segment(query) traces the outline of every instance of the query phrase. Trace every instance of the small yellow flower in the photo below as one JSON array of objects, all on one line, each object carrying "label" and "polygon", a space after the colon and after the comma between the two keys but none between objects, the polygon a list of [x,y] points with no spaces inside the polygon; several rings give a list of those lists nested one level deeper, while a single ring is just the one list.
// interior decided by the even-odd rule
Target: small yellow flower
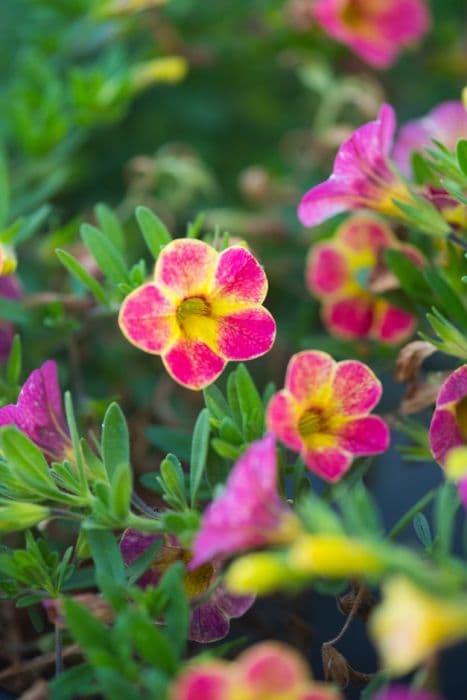
[{"label": "small yellow flower", "polygon": [[449,479],[457,483],[462,479],[467,476],[467,446],[462,446],[451,449],[447,454],[444,467],[446,475]]},{"label": "small yellow flower", "polygon": [[368,543],[342,535],[330,534],[308,534],[299,538],[288,552],[287,562],[289,566],[297,575],[336,578],[360,575],[370,576],[381,573],[387,567],[387,558],[380,546],[376,547]]},{"label": "small yellow flower", "polygon": [[9,275],[15,272],[17,265],[17,259],[14,250],[10,247],[6,245],[0,244],[0,276],[4,276]]},{"label": "small yellow flower", "polygon": [[414,669],[434,652],[467,636],[467,596],[459,596],[447,600],[423,591],[403,577],[399,576],[389,580],[383,588],[383,601],[370,618],[370,632],[379,650],[383,665],[389,672],[402,675]]},{"label": "small yellow flower", "polygon": [[134,70],[132,76],[132,88],[138,91],[143,89],[154,83],[177,83],[184,79],[188,71],[188,63],[182,56],[169,56],[158,58],[137,65]]},{"label": "small yellow flower", "polygon": [[285,587],[294,580],[294,572],[289,568],[284,560],[284,556],[280,554],[267,552],[257,552],[240,557],[233,562],[226,573],[225,584],[228,590],[235,595],[266,595]]}]

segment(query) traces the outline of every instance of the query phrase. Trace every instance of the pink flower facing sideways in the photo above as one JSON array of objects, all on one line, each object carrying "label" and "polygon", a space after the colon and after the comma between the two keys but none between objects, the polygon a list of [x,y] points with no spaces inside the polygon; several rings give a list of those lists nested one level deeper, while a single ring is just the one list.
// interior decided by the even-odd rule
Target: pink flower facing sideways
[{"label": "pink flower facing sideways", "polygon": [[316,351],[305,351],[292,356],[286,371],[285,388],[272,397],[267,410],[267,424],[270,431],[288,447],[300,453],[309,469],[327,481],[336,482],[347,472],[355,456],[372,455],[384,452],[389,447],[389,431],[385,422],[379,417],[368,414],[379,401],[382,391],[381,383],[369,368],[361,362],[352,360],[336,362],[327,353]]},{"label": "pink flower facing sideways", "polygon": [[21,390],[16,404],[10,404],[0,408],[0,426],[14,425],[34,442],[41,450],[49,462],[61,461],[72,453],[71,441],[64,417],[60,385],[59,385],[57,364],[51,360],[47,360],[40,368],[33,371],[24,384]]},{"label": "pink flower facing sideways", "polygon": [[315,19],[329,35],[347,46],[365,61],[376,68],[387,68],[395,61],[400,51],[422,37],[428,29],[430,21],[428,10],[424,0],[314,0],[313,13]]},{"label": "pink flower facing sideways", "polygon": [[269,351],[274,342],[276,329],[273,317],[261,304],[267,294],[267,279],[261,266],[252,254],[243,247],[233,246],[219,253],[211,246],[201,241],[192,239],[179,239],[171,242],[161,252],[156,263],[153,281],[146,283],[127,296],[120,310],[119,321],[122,332],[131,343],[147,352],[160,355],[168,372],[177,382],[191,389],[201,389],[213,382],[221,373],[229,360],[246,360],[258,357]]},{"label": "pink flower facing sideways", "polygon": [[467,364],[460,367],[450,374],[441,387],[437,399],[429,430],[429,438],[431,450],[435,459],[440,465],[444,467],[447,453],[454,448],[463,446],[467,444]]},{"label": "pink flower facing sideways", "polygon": [[287,542],[298,530],[298,522],[293,512],[280,497],[277,490],[277,458],[274,438],[270,435],[253,443],[235,464],[226,483],[224,492],[210,504],[203,515],[201,526],[192,544],[193,558],[188,568],[195,568],[216,558],[224,559],[237,552],[271,543]]},{"label": "pink flower facing sideways", "polygon": [[313,681],[304,661],[296,651],[283,644],[275,642],[262,642],[251,647],[232,662],[224,661],[210,661],[189,667],[183,671],[169,692],[169,700],[341,700],[342,696],[331,686]]},{"label": "pink flower facing sideways", "polygon": [[322,314],[325,325],[333,334],[347,339],[372,338],[387,343],[398,343],[414,333],[416,321],[413,315],[395,306],[373,292],[372,287],[388,273],[383,256],[386,249],[398,249],[419,266],[423,263],[423,257],[415,247],[399,242],[389,226],[376,217],[366,214],[356,214],[348,219],[339,227],[331,240],[312,246],[308,257],[306,271],[306,282],[311,293],[322,300]]},{"label": "pink flower facing sideways", "polygon": [[359,127],[339,148],[334,164],[332,175],[324,182],[313,187],[302,199],[298,209],[298,216],[303,225],[313,227],[337,214],[356,209],[368,209],[377,211],[385,215],[401,217],[402,213],[394,203],[393,199],[413,204],[411,195],[406,185],[390,168],[390,154],[392,150],[396,124],[394,111],[391,106],[383,103],[376,120]]},{"label": "pink flower facing sideways", "polygon": [[[186,572],[184,576],[184,588],[191,605],[191,616],[188,639],[202,643],[213,642],[224,638],[230,631],[230,619],[240,617],[250,608],[254,601],[254,596],[238,596],[228,593],[221,582],[206,599],[203,597],[220,576],[220,563],[214,560]],[[188,565],[192,557],[190,550],[182,548],[175,537],[166,535],[150,567],[136,583],[143,588],[150,585],[156,586],[167,568],[178,560]],[[162,536],[143,533],[130,528],[123,535],[120,546],[125,563],[131,564]],[[201,598],[198,604],[196,598]]]}]

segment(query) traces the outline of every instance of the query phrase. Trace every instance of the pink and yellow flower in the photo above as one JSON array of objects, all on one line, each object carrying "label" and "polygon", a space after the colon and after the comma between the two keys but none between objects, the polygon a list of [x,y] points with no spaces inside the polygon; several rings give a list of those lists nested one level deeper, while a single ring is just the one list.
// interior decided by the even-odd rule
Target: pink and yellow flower
[{"label": "pink and yellow flower", "polygon": [[413,315],[378,296],[372,291],[373,286],[389,274],[383,259],[385,249],[397,249],[417,264],[423,264],[423,257],[415,247],[399,242],[388,225],[371,215],[356,214],[344,222],[338,229],[333,239],[313,246],[308,257],[306,271],[306,280],[309,290],[323,302],[322,309],[323,322],[332,333],[346,339],[371,338],[387,343],[398,343],[413,334],[417,322]]},{"label": "pink and yellow flower", "polygon": [[261,305],[267,293],[267,278],[261,266],[252,254],[242,246],[232,246],[219,253],[211,246],[201,241],[192,239],[181,239],[170,242],[161,252],[156,263],[153,281],[144,284],[126,297],[120,311],[119,322],[122,332],[131,343],[149,353],[160,355],[167,371],[177,382],[191,389],[201,389],[213,382],[221,373],[228,361],[253,359],[269,351],[274,342],[276,329],[274,320],[269,312]]},{"label": "pink and yellow flower", "polygon": [[331,686],[313,681],[305,663],[298,653],[285,645],[275,642],[263,642],[252,647],[239,656],[234,662],[220,661],[209,661],[186,669],[176,681],[169,693],[169,700],[234,700],[340,700],[341,694]]},{"label": "pink and yellow flower", "polygon": [[[220,563],[214,560],[185,572],[184,585],[186,594],[191,603],[191,618],[188,636],[190,640],[205,643],[223,639],[230,631],[230,619],[240,617],[250,608],[254,601],[254,596],[238,596],[229,593],[221,582],[205,600],[206,594],[218,579],[220,572]],[[162,545],[158,551],[150,567],[136,583],[143,588],[150,585],[156,586],[164,573],[174,562],[181,561],[187,565],[192,559],[191,551],[182,547],[174,536],[164,536]],[[129,529],[123,535],[120,546],[125,563],[131,564],[155,542],[161,539],[161,535],[152,535]]]},{"label": "pink and yellow flower", "polygon": [[362,208],[378,211],[384,215],[402,217],[402,213],[393,200],[397,200],[414,205],[413,199],[406,185],[391,169],[389,160],[392,149],[396,124],[394,110],[390,105],[383,104],[375,121],[369,122],[360,127],[340,146],[334,164],[332,175],[324,182],[315,186],[304,195],[298,209],[298,216],[303,225],[312,227],[339,213]]},{"label": "pink and yellow flower", "polygon": [[315,19],[329,35],[347,46],[369,64],[377,68],[388,68],[396,59],[401,50],[421,38],[428,29],[430,21],[428,10],[424,0],[314,0],[313,13]]},{"label": "pink and yellow flower", "polygon": [[235,464],[226,483],[224,492],[210,504],[204,513],[200,529],[193,543],[193,559],[190,564],[190,568],[197,567],[216,558],[223,559],[237,552],[272,543],[284,543],[290,540],[299,530],[298,520],[286,503],[280,497],[277,490],[277,462],[274,438],[270,434],[263,439],[254,442]]},{"label": "pink and yellow flower", "polygon": [[439,141],[450,150],[455,150],[458,140],[467,138],[467,109],[461,101],[446,101],[438,105],[428,113],[425,117],[407,122],[400,130],[395,142],[393,152],[393,159],[400,170],[407,176],[412,176],[411,156],[415,152],[422,152],[427,148],[433,147],[433,140]]},{"label": "pink and yellow flower", "polygon": [[71,442],[63,411],[61,392],[58,377],[57,363],[49,359],[40,368],[33,371],[24,384],[21,390],[16,404],[10,404],[0,408],[0,426],[14,425],[34,442],[42,451],[49,462],[60,461],[70,455],[72,449]]},{"label": "pink and yellow flower", "polygon": [[268,405],[267,414],[268,429],[288,447],[300,453],[309,469],[328,481],[337,481],[347,472],[355,456],[374,455],[385,451],[389,444],[389,431],[385,422],[378,416],[368,415],[380,399],[382,391],[381,383],[366,365],[358,361],[349,360],[336,363],[329,354],[318,351],[303,351],[293,356],[288,364],[284,389],[275,394]]},{"label": "pink and yellow flower", "polygon": [[432,417],[429,432],[430,447],[435,460],[442,466],[444,466],[447,454],[453,448],[467,445],[467,365],[463,365],[449,375],[441,387],[436,402],[435,410]]}]

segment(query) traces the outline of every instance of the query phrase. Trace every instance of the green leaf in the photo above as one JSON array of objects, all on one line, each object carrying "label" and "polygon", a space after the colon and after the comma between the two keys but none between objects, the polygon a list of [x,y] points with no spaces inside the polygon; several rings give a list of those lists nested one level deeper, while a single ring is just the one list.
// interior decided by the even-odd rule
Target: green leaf
[{"label": "green leaf", "polygon": [[161,220],[148,208],[143,206],[138,206],[135,213],[138,223],[148,249],[155,259],[158,257],[162,247],[168,244],[172,239],[171,235]]},{"label": "green leaf", "polygon": [[174,498],[178,508],[184,509],[187,505],[185,490],[185,476],[178,458],[172,454],[168,454],[160,464],[160,470],[162,479],[166,492]]},{"label": "green leaf", "polygon": [[23,306],[22,301],[16,301],[4,298],[0,298],[0,319],[8,321],[21,325],[31,325],[33,318],[33,314]]},{"label": "green leaf", "polygon": [[135,647],[139,655],[150,664],[158,668],[171,675],[177,670],[177,660],[171,645],[157,624],[140,610],[136,608],[128,608],[125,612],[125,628],[129,638]]},{"label": "green leaf", "polygon": [[96,694],[97,690],[95,682],[95,678],[94,671],[89,663],[83,663],[64,671],[49,682],[50,696],[50,700],[75,700],[76,696],[76,690],[79,686],[80,693],[83,697]]},{"label": "green leaf", "polygon": [[414,518],[413,523],[414,529],[418,539],[423,545],[427,549],[431,547],[432,543],[432,536],[430,526],[428,521],[425,515],[420,512]]},{"label": "green leaf", "polygon": [[332,534],[342,534],[344,529],[337,515],[331,507],[321,498],[311,493],[309,493],[299,501],[297,510],[299,516],[303,521],[307,530],[311,532],[319,533],[320,532]]},{"label": "green leaf", "polygon": [[125,250],[125,241],[123,229],[118,218],[112,210],[107,205],[100,203],[95,206],[95,212],[97,220],[101,229],[114,246],[124,258]]},{"label": "green leaf", "polygon": [[96,569],[96,579],[101,590],[105,590],[108,581],[111,580],[115,584],[123,584],[125,580],[125,570],[121,552],[116,539],[114,535],[109,530],[88,529],[86,532],[86,539],[90,548]]},{"label": "green leaf", "polygon": [[110,503],[111,511],[114,516],[124,524],[129,512],[131,500],[133,482],[131,469],[128,463],[119,463],[114,469],[112,474],[111,495]]},{"label": "green leaf", "polygon": [[467,327],[467,311],[463,303],[455,291],[445,279],[440,272],[428,268],[424,273],[426,279],[435,294],[437,303],[436,306],[440,306],[442,311],[447,315],[462,328]]},{"label": "green leaf", "polygon": [[165,611],[164,617],[167,636],[169,639],[171,646],[179,656],[183,653],[185,647],[189,624],[190,614],[189,605],[185,591],[183,580],[184,569],[183,565],[179,562],[168,569],[162,578],[159,585],[160,591],[165,593],[168,597],[169,603]]},{"label": "green leaf", "polygon": [[123,258],[118,250],[108,238],[98,229],[88,224],[84,224],[81,228],[81,236],[85,245],[90,251],[100,268],[109,281],[117,285],[121,283],[130,284],[129,275]]},{"label": "green leaf", "polygon": [[205,469],[209,445],[210,429],[208,409],[203,409],[200,413],[195,424],[193,434],[191,450],[190,473],[190,491],[191,507],[195,506],[198,492]]},{"label": "green leaf", "polygon": [[41,451],[32,441],[16,428],[12,426],[8,426],[1,429],[0,436],[0,442],[3,453],[10,468],[21,482],[34,489],[46,496],[53,496],[58,492],[50,473],[48,465]]},{"label": "green leaf", "polygon": [[212,447],[217,454],[221,457],[234,461],[238,459],[244,450],[244,446],[237,447],[218,438],[213,438],[211,442]]},{"label": "green leaf", "polygon": [[11,348],[5,371],[6,380],[9,385],[14,386],[18,383],[19,378],[21,374],[22,360],[22,354],[21,339],[19,335],[15,335]]},{"label": "green leaf", "polygon": [[385,252],[385,259],[389,268],[398,279],[402,289],[407,293],[409,297],[417,300],[428,301],[432,299],[431,291],[425,279],[422,271],[400,251],[387,249]]},{"label": "green leaf", "polygon": [[222,392],[216,385],[212,384],[203,390],[205,404],[209,411],[212,417],[218,421],[222,421],[225,416],[230,416],[230,411],[229,406]]},{"label": "green leaf", "polygon": [[136,689],[134,681],[127,680],[122,674],[120,670],[98,667],[96,670],[96,674],[100,687],[101,692],[106,699],[111,700],[141,700],[141,695]]},{"label": "green leaf", "polygon": [[435,530],[436,534],[435,547],[437,553],[442,556],[448,555],[450,551],[454,532],[454,524],[455,516],[460,504],[456,485],[447,481],[440,489],[437,495],[434,508],[435,516]]},{"label": "green leaf", "polygon": [[191,453],[191,437],[190,433],[179,429],[162,426],[150,426],[145,430],[148,440],[162,451],[175,453],[180,460],[184,462],[189,462]]},{"label": "green leaf", "polygon": [[254,440],[260,438],[264,431],[264,409],[261,397],[245,365],[241,363],[236,371],[235,376],[239,406],[242,414],[243,424],[243,432],[248,440]]},{"label": "green leaf", "polygon": [[105,625],[96,619],[84,606],[77,603],[69,597],[63,600],[64,611],[68,626],[73,636],[85,652],[92,663],[98,660],[100,666],[104,666],[118,668],[119,664],[119,660],[112,645],[108,629]]},{"label": "green leaf", "polygon": [[129,433],[125,418],[118,404],[114,402],[108,408],[104,416],[101,441],[101,446],[104,464],[106,470],[110,481],[112,481],[116,470],[121,465],[129,466],[130,462]]},{"label": "green leaf", "polygon": [[243,438],[242,434],[236,425],[229,416],[223,418],[219,427],[219,434],[221,439],[232,444],[237,446],[243,444]]},{"label": "green leaf", "polygon": [[7,160],[3,148],[0,148],[0,226],[2,226],[6,223],[8,216],[10,205],[10,187]]},{"label": "green leaf", "polygon": [[243,419],[242,412],[240,406],[237,388],[236,377],[236,372],[232,371],[229,375],[227,381],[227,397],[231,415],[239,427],[242,427],[243,423]]},{"label": "green leaf", "polygon": [[457,144],[456,151],[457,160],[460,168],[462,170],[463,174],[467,176],[467,140],[463,139],[460,139]]},{"label": "green leaf", "polygon": [[145,572],[152,564],[156,558],[157,554],[163,543],[163,538],[161,537],[157,539],[126,569],[128,580],[130,584],[135,583]]},{"label": "green leaf", "polygon": [[20,229],[14,239],[15,245],[23,243],[36,233],[45,222],[49,216],[53,208],[48,204],[44,204],[25,219]]},{"label": "green leaf", "polygon": [[83,267],[79,261],[66,251],[61,249],[56,249],[55,253],[60,261],[69,272],[72,275],[95,296],[96,300],[104,305],[108,305],[109,302],[105,290],[93,276]]}]

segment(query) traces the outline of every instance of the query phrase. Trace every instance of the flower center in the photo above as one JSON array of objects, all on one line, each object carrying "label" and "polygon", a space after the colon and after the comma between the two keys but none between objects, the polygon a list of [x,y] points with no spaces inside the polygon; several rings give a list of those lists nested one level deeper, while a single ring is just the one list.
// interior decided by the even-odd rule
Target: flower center
[{"label": "flower center", "polygon": [[467,396],[465,396],[456,404],[455,409],[456,422],[460,432],[463,438],[467,444]]},{"label": "flower center", "polygon": [[177,320],[180,326],[190,317],[197,316],[210,316],[210,305],[203,297],[191,297],[182,301],[178,307],[176,313]]},{"label": "flower center", "polygon": [[341,17],[343,24],[354,29],[362,28],[366,23],[368,12],[359,0],[349,0],[342,11]]},{"label": "flower center", "polygon": [[187,571],[184,576],[184,586],[185,592],[189,600],[198,597],[207,591],[213,579],[213,568],[210,563],[206,563],[197,568],[192,571]]},{"label": "flower center", "polygon": [[300,417],[298,423],[298,431],[301,437],[305,439],[313,434],[325,432],[326,422],[324,415],[319,409],[307,409]]}]

